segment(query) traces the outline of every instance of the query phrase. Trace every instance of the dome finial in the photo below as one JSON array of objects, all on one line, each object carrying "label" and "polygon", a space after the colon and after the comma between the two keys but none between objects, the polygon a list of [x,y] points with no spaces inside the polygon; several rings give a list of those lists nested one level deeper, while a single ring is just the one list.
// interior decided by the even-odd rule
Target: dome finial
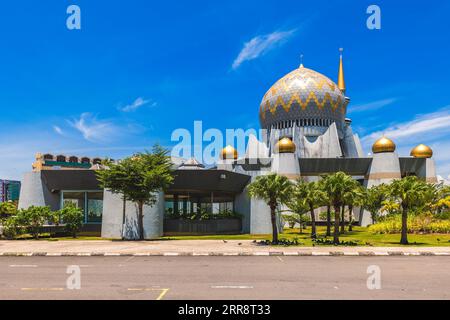
[{"label": "dome finial", "polygon": [[304,55],[302,52],[300,55],[300,60],[301,64],[300,62],[300,68],[304,67],[303,62]]},{"label": "dome finial", "polygon": [[338,86],[340,90],[344,93],[345,93],[346,89],[344,76],[343,57],[343,50],[345,50],[341,47],[342,48],[339,48],[340,55],[340,59],[338,77]]}]

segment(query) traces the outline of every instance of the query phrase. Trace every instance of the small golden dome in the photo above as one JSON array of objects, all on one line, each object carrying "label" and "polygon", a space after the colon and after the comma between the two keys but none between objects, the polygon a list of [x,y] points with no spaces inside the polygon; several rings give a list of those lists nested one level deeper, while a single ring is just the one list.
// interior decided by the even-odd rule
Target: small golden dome
[{"label": "small golden dome", "polygon": [[423,144],[419,144],[419,145],[412,149],[410,155],[416,158],[430,158],[433,156],[433,152],[431,148]]},{"label": "small golden dome", "polygon": [[275,152],[280,153],[293,153],[296,151],[296,147],[293,141],[288,137],[285,137],[281,139],[275,144]]},{"label": "small golden dome", "polygon": [[391,140],[385,137],[383,137],[379,139],[373,144],[372,149],[373,153],[393,152],[395,151],[396,147],[395,143]]},{"label": "small golden dome", "polygon": [[230,145],[229,145],[222,149],[220,157],[225,160],[226,159],[232,159],[236,160],[238,157],[238,155],[237,150]]}]

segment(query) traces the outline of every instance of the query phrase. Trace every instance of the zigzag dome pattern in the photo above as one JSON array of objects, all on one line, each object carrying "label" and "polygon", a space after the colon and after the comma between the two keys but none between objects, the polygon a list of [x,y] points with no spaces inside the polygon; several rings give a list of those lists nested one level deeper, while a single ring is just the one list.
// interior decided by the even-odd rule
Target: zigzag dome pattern
[{"label": "zigzag dome pattern", "polygon": [[285,121],[297,121],[297,126],[302,120],[319,119],[318,123],[325,123],[336,122],[339,128],[344,123],[346,112],[347,102],[342,92],[334,82],[327,77],[313,70],[306,68],[301,65],[299,68],[289,73],[280,79],[267,91],[262,100],[260,107],[260,123],[263,128],[268,129],[274,126]]}]

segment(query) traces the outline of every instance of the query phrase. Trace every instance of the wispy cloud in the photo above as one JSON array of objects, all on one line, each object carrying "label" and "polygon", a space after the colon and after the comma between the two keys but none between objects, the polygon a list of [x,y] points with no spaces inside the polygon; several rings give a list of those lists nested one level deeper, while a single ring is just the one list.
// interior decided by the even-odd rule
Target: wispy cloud
[{"label": "wispy cloud", "polygon": [[[135,111],[141,107],[150,103],[151,101],[152,100],[147,100],[141,97],[139,97],[133,102],[123,107],[121,107],[118,109],[124,112],[131,112]],[[151,105],[153,107],[157,105],[157,103],[156,102],[152,102]]]},{"label": "wispy cloud", "polygon": [[450,133],[450,106],[449,106],[435,112],[419,115],[413,120],[393,125],[383,130],[373,132],[363,138],[363,141],[370,142],[378,138],[383,134],[389,138],[406,141],[404,140],[417,141],[415,139],[420,136],[421,139],[427,139],[429,140],[437,136],[441,136]]},{"label": "wispy cloud", "polygon": [[397,98],[386,98],[388,99],[384,99],[371,102],[368,103],[351,106],[348,111],[350,113],[354,113],[368,111],[377,110],[393,103],[397,101],[399,99]]},{"label": "wispy cloud", "polygon": [[81,133],[85,139],[91,142],[97,142],[110,140],[111,137],[116,135],[119,129],[112,121],[106,120],[100,120],[98,119],[90,113],[82,113],[79,119],[68,121],[70,125]]},{"label": "wispy cloud", "polygon": [[252,60],[257,58],[266,53],[277,46],[283,43],[295,33],[296,29],[285,31],[276,31],[269,34],[263,35],[259,35],[253,38],[244,44],[242,49],[232,64],[232,67],[235,71],[243,62]]},{"label": "wispy cloud", "polygon": [[60,135],[64,135],[64,133],[62,129],[58,126],[54,125],[53,128],[56,133]]}]

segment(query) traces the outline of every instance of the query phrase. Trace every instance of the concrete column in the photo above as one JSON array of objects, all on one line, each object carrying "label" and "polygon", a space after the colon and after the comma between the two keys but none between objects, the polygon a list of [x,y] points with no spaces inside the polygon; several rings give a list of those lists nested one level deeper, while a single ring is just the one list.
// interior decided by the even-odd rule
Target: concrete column
[{"label": "concrete column", "polygon": [[[382,152],[373,154],[372,162],[369,168],[368,176],[365,182],[365,186],[368,188],[379,185],[383,183],[387,184],[391,183],[395,179],[401,179],[401,175],[399,158],[396,152]],[[365,210],[360,214],[360,222],[362,226],[367,226],[373,222],[369,211]]]},{"label": "concrete column", "polygon": [[[123,225],[123,200],[121,194],[115,194],[107,190],[104,191],[102,225],[102,237],[109,238],[121,238],[123,237],[128,240],[138,239],[138,207],[136,203],[127,201],[125,211],[125,222]],[[163,235],[163,230],[164,212],[165,208],[164,203],[164,195],[161,191],[157,196],[157,202],[152,206],[144,205],[143,211],[144,217],[143,221],[144,227],[144,239],[152,239],[157,238]]]},{"label": "concrete column", "polygon": [[22,181],[18,206],[19,209],[26,209],[31,206],[50,206],[51,210],[60,210],[60,192],[53,193],[49,190],[43,182],[41,176],[41,172],[28,172],[25,173]]}]

